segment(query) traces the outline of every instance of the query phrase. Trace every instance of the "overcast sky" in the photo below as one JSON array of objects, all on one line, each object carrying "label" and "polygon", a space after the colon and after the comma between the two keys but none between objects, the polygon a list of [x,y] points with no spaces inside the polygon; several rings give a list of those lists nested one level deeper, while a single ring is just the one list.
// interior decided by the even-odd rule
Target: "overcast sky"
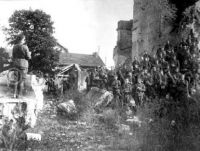
[{"label": "overcast sky", "polygon": [[[107,66],[113,65],[113,49],[116,44],[117,36],[117,22],[120,20],[128,20],[132,19],[133,15],[133,0],[0,0],[0,26],[8,26],[8,19],[12,14],[16,10],[33,8],[31,9],[41,9],[51,16],[54,22],[55,32],[55,36],[59,43],[68,48],[69,52],[77,53],[90,54],[98,50],[98,47],[100,47],[100,55],[103,61],[107,58]],[[6,47],[5,39],[1,30],[0,32],[0,46]]]}]

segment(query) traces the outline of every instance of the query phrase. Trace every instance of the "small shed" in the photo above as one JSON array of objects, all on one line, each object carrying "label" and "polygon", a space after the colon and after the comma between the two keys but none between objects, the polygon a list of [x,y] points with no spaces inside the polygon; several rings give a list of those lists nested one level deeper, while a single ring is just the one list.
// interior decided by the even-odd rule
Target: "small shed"
[{"label": "small shed", "polygon": [[60,72],[57,75],[57,77],[63,79],[63,78],[67,78],[69,82],[73,89],[76,89],[80,91],[86,89],[86,83],[85,81],[88,74],[87,71],[86,71],[83,69],[77,64],[73,64],[66,66],[62,67]]}]

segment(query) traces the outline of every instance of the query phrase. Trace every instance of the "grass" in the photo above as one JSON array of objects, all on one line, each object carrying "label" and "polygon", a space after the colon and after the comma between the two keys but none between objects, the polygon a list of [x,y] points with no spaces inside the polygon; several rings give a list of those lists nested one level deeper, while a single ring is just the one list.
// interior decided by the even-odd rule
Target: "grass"
[{"label": "grass", "polygon": [[[95,102],[103,93],[99,91],[93,90],[87,94],[74,91],[70,91],[62,97],[56,98],[49,96],[45,96],[45,106],[43,112],[39,114],[39,115],[36,127],[28,130],[28,132],[39,133],[43,136],[40,142],[31,140],[27,142],[28,150],[51,150],[55,151],[59,150],[74,151],[122,151],[199,151],[200,130],[200,126],[196,119],[197,119],[199,109],[197,104],[191,106],[191,110],[196,115],[194,119],[191,118],[191,122],[187,128],[188,129],[183,129],[180,122],[176,122],[175,126],[170,125],[173,118],[166,117],[157,118],[156,113],[160,106],[156,103],[151,103],[145,104],[143,108],[138,108],[137,116],[143,121],[141,127],[139,127],[133,123],[127,123],[123,116],[115,109],[105,109],[101,114],[97,114],[94,109]],[[78,109],[78,113],[76,115],[74,120],[65,117],[61,117],[56,114],[56,105],[61,102],[68,101],[66,100],[73,99]],[[149,118],[153,118],[153,122],[149,122]],[[199,98],[199,93],[193,98]],[[194,117],[192,112],[191,117]]]}]

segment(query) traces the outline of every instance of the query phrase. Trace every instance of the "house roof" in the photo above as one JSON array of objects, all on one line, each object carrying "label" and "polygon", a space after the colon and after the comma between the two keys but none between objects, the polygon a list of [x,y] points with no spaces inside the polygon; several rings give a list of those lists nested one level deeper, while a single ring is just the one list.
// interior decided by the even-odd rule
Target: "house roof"
[{"label": "house roof", "polygon": [[56,45],[58,47],[66,52],[68,52],[68,49],[64,47],[64,46],[57,42]]},{"label": "house roof", "polygon": [[94,54],[90,55],[86,54],[68,53],[62,53],[60,54],[59,63],[60,65],[64,65],[77,64],[81,66],[95,67],[98,66],[105,66],[105,65],[102,60],[99,56],[98,54]]},{"label": "house roof", "polygon": [[79,65],[77,64],[72,64],[70,65],[65,67],[61,69],[62,70],[58,73],[58,77],[60,75],[62,75],[67,71],[74,67],[79,71],[81,71],[81,69]]}]

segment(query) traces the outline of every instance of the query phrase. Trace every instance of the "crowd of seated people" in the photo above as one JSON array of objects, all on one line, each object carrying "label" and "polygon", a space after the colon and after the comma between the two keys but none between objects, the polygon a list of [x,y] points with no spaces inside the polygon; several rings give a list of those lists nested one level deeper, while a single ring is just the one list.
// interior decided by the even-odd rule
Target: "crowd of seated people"
[{"label": "crowd of seated people", "polygon": [[86,81],[87,82],[88,90],[93,86],[94,86],[96,81],[98,80],[100,84],[95,86],[102,88],[112,91],[115,99],[117,99],[124,103],[128,103],[129,98],[134,98],[137,105],[142,105],[146,97],[152,100],[156,98],[166,98],[170,97],[177,101],[187,100],[184,98],[189,98],[193,94],[196,89],[198,85],[199,79],[199,74],[198,70],[199,66],[199,52],[197,39],[191,34],[184,40],[182,40],[178,45],[174,46],[168,41],[165,45],[157,50],[156,54],[152,56],[145,52],[138,58],[134,58],[132,63],[131,68],[122,67],[117,70],[113,71],[109,71],[101,67],[90,72],[88,77]]}]

